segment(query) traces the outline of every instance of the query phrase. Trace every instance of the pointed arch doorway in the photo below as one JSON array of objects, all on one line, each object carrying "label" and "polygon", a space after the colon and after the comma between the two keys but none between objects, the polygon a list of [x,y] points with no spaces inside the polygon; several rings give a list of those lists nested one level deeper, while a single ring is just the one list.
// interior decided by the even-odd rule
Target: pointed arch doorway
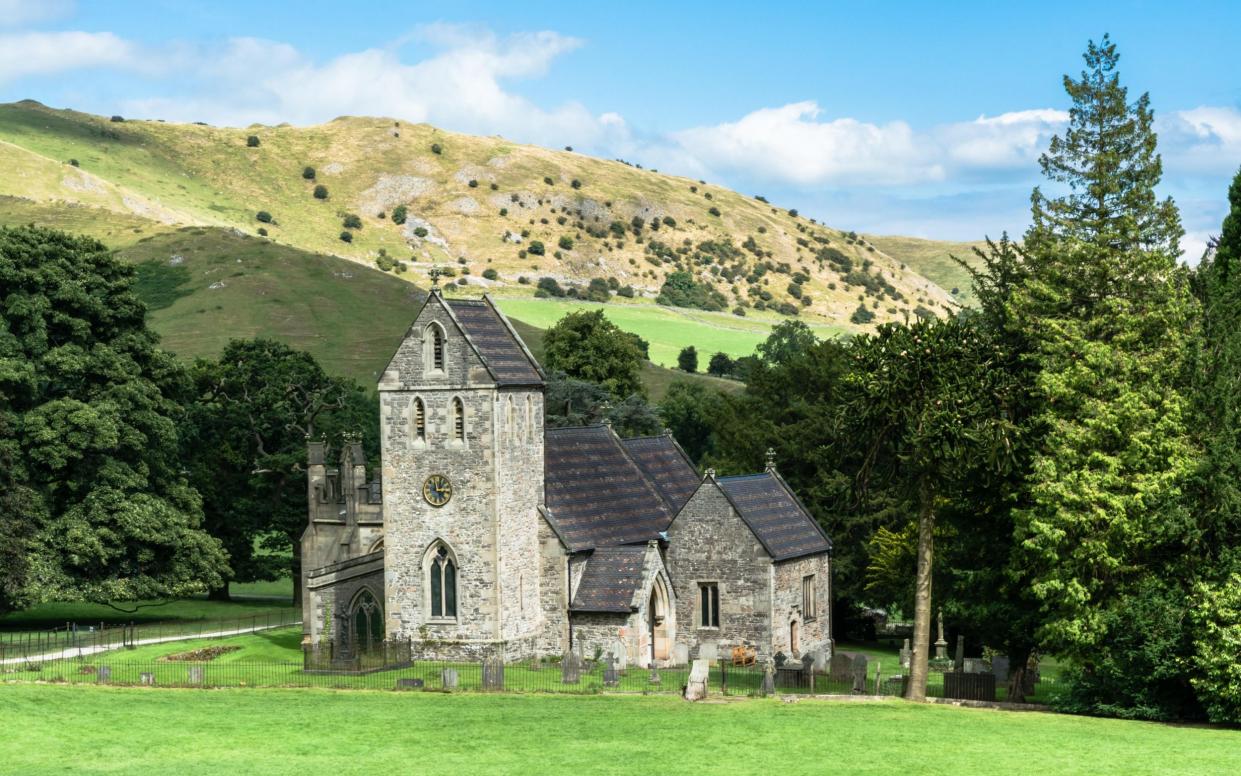
[{"label": "pointed arch doorway", "polygon": [[651,668],[661,662],[665,663],[670,659],[672,628],[670,617],[671,609],[667,586],[661,574],[654,579],[647,608],[647,633],[649,648],[646,657]]}]

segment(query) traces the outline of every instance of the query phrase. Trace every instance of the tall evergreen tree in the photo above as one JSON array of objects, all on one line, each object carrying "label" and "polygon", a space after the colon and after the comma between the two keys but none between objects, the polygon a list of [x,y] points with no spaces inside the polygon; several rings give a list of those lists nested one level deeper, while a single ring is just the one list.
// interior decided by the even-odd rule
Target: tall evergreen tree
[{"label": "tall evergreen tree", "polygon": [[1065,87],[1073,102],[1068,129],[1040,160],[1046,178],[1068,188],[1062,196],[1049,198],[1036,188],[1032,200],[1034,222],[1025,239],[1028,276],[1012,302],[1016,322],[1028,335],[1037,369],[1035,425],[1046,431],[1033,461],[1028,504],[1014,515],[1033,591],[1045,610],[1041,639],[1058,654],[1074,658],[1087,675],[1105,660],[1104,645],[1128,596],[1141,594],[1137,583],[1183,551],[1194,527],[1182,493],[1197,456],[1186,427],[1185,356],[1193,310],[1184,274],[1177,267],[1180,220],[1172,200],[1158,201],[1154,190],[1162,172],[1147,94],[1131,103],[1118,77],[1116,48],[1106,36],[1100,44],[1090,43],[1085,54],[1086,69],[1078,80],[1065,77]]}]

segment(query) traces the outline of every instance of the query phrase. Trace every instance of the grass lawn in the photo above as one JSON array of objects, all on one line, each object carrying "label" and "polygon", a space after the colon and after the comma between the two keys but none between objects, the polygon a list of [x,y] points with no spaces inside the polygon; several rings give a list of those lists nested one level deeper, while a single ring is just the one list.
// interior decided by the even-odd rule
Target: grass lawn
[{"label": "grass lawn", "polygon": [[[109,625],[190,622],[251,617],[279,609],[291,609],[292,605],[289,594],[285,593],[282,597],[255,597],[239,598],[230,602],[210,601],[204,597],[175,600],[161,605],[158,601],[125,602],[117,605],[127,610],[142,606],[134,612],[122,611],[100,604],[75,602],[71,603],[48,603],[0,616],[0,631],[37,630],[64,626],[66,622],[76,622],[81,626],[104,623]],[[256,583],[256,585],[272,585],[273,589],[278,583]]]},{"label": "grass lawn", "polygon": [[576,697],[295,690],[156,690],[17,685],[0,688],[0,709],[7,727],[0,748],[6,772],[26,774],[307,774],[420,773],[519,774],[647,773],[664,774],[945,774],[1231,774],[1237,771],[1241,732],[1043,714],[988,711],[901,703],[752,700],[720,704],[688,704],[674,697]]}]

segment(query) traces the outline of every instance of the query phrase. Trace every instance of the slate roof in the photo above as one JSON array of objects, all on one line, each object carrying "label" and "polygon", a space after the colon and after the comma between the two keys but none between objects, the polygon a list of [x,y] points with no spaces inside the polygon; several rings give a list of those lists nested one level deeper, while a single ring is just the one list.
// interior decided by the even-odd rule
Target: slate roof
[{"label": "slate roof", "polygon": [[631,458],[642,470],[674,514],[685,504],[701,484],[701,478],[683,451],[670,435],[654,436],[623,439],[622,444]]},{"label": "slate roof", "polygon": [[500,385],[535,385],[544,383],[542,374],[497,310],[486,299],[454,299],[445,301]]},{"label": "slate roof", "polygon": [[602,547],[595,550],[588,559],[570,609],[577,612],[609,612],[628,613],[632,611],[635,594],[642,584],[643,567],[647,548],[645,544],[613,547]]},{"label": "slate roof", "polygon": [[596,547],[620,545],[655,539],[668,527],[673,513],[640,468],[630,457],[610,429],[604,426],[548,429],[545,434],[545,503],[549,515],[569,549],[574,551]]},{"label": "slate roof", "polygon": [[717,482],[754,534],[776,561],[829,551],[832,545],[816,521],[810,516],[781,479],[773,471],[759,474],[720,478]]}]

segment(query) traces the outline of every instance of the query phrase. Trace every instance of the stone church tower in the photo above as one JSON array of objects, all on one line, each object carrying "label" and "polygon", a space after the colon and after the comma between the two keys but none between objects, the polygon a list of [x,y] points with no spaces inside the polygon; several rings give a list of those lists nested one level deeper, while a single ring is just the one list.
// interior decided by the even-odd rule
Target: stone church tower
[{"label": "stone church tower", "polygon": [[389,638],[451,642],[462,657],[490,653],[501,644],[509,655],[528,654],[543,624],[539,585],[539,507],[544,501],[543,375],[537,363],[489,300],[447,300],[434,288],[379,382],[384,513],[384,570],[385,632]]}]

